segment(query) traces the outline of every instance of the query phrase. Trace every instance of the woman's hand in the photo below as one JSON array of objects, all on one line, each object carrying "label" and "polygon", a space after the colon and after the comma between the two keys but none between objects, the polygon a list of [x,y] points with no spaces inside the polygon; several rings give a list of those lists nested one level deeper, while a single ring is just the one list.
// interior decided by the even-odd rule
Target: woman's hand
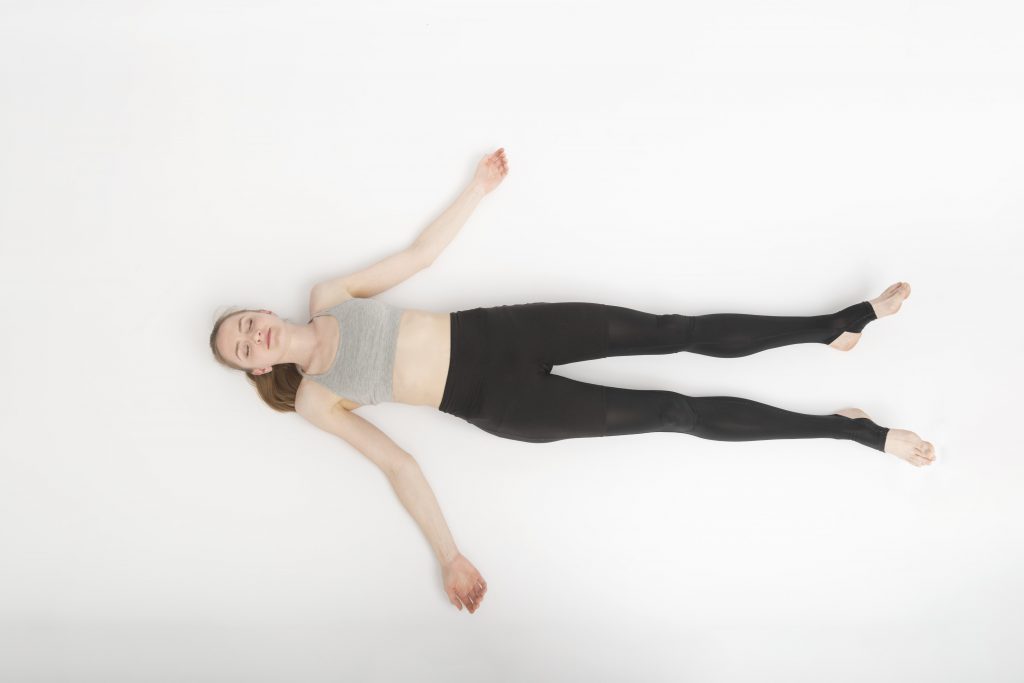
[{"label": "woman's hand", "polygon": [[503,148],[500,148],[492,154],[485,155],[478,165],[473,183],[480,188],[487,194],[499,185],[508,172],[508,164]]},{"label": "woman's hand", "polygon": [[487,589],[487,584],[472,563],[461,554],[457,554],[452,560],[442,567],[443,578],[445,590],[451,602],[461,611],[464,603],[468,608],[470,613],[474,613],[479,606]]}]

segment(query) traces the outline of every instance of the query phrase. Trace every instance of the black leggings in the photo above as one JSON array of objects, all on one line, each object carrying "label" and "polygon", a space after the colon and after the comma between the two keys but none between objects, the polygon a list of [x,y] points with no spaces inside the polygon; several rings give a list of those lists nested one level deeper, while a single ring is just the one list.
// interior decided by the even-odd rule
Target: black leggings
[{"label": "black leggings", "polygon": [[812,343],[828,344],[846,331],[859,332],[877,316],[867,300],[832,314],[812,316],[772,316],[726,313],[693,316],[649,313],[618,306],[582,302],[532,303],[472,309],[450,313],[451,343],[450,364],[440,410],[457,416],[485,431],[504,438],[537,443],[573,438],[610,436],[654,432],[683,432],[702,438],[725,441],[814,438],[847,439],[883,451],[888,430],[865,418],[797,413],[747,399],[723,396],[693,397],[667,390],[615,388],[579,381],[551,373],[552,366],[613,356],[663,354],[685,351],[717,357],[738,357],[789,344]]}]

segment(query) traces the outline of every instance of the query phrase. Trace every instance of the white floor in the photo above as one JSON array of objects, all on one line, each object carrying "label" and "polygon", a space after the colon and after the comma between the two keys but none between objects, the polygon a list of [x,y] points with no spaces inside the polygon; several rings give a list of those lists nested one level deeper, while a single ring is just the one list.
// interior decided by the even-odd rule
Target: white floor
[{"label": "white floor", "polygon": [[[343,681],[1020,681],[1024,676],[1020,422],[1024,111],[1023,11],[1013,2],[553,3],[102,2],[23,1],[0,4],[0,339],[6,390],[0,397],[0,680],[22,682]],[[800,314],[830,313],[906,279],[914,289],[899,315],[871,323],[854,352],[800,344],[732,360],[688,354],[611,358],[555,368],[557,373],[607,385],[743,397],[811,414],[859,406],[881,424],[913,430],[936,445],[937,463],[923,470],[854,443],[827,439],[725,443],[666,433],[533,444],[502,440],[430,408],[385,403],[358,411],[420,461],[461,550],[483,573],[491,589],[476,615],[450,606],[428,543],[376,468],[344,442],[263,405],[241,376],[215,364],[207,342],[214,316],[228,306],[264,307],[303,321],[310,285],[367,266],[410,243],[462,191],[479,157],[501,145],[512,169],[432,267],[379,297],[396,305],[439,311],[534,301],[597,301],[654,312]]]}]

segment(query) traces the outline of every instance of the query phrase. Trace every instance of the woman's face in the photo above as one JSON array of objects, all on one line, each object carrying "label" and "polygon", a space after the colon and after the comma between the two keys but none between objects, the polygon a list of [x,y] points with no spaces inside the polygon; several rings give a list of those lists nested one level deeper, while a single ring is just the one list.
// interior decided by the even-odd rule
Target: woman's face
[{"label": "woman's face", "polygon": [[[266,370],[279,361],[281,354],[279,342],[279,335],[283,322],[279,317],[266,310],[255,312],[245,312],[230,316],[222,324],[218,335],[219,350],[223,356],[239,366],[248,370],[261,369]],[[252,374],[264,374],[258,371]]]}]

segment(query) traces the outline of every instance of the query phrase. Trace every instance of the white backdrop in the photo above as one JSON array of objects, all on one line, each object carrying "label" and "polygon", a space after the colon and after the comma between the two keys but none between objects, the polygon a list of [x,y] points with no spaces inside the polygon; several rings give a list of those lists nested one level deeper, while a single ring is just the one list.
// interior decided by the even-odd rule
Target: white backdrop
[{"label": "white backdrop", "polygon": [[[0,4],[0,189],[4,446],[0,461],[0,678],[6,681],[1021,681],[1022,465],[1017,394],[1022,378],[1020,245],[1024,96],[1023,11],[1013,2],[478,2],[19,2]],[[207,341],[216,310],[229,305],[263,307],[301,321],[313,283],[364,267],[410,243],[462,191],[481,155],[504,145],[512,169],[433,266],[378,298],[435,312],[534,301],[596,301],[656,312],[798,315],[833,312],[906,279],[914,289],[899,315],[872,323],[852,353],[800,344],[732,360],[688,354],[610,358],[555,368],[557,374],[617,386],[743,397],[821,415],[857,405],[883,425],[910,429],[936,444],[937,463],[921,470],[855,443],[828,439],[726,443],[667,433],[531,444],[500,439],[430,408],[381,403],[359,411],[420,461],[462,552],[481,570],[491,589],[476,615],[449,605],[429,546],[378,470],[346,443],[260,402],[241,376],[214,363]]]}]

